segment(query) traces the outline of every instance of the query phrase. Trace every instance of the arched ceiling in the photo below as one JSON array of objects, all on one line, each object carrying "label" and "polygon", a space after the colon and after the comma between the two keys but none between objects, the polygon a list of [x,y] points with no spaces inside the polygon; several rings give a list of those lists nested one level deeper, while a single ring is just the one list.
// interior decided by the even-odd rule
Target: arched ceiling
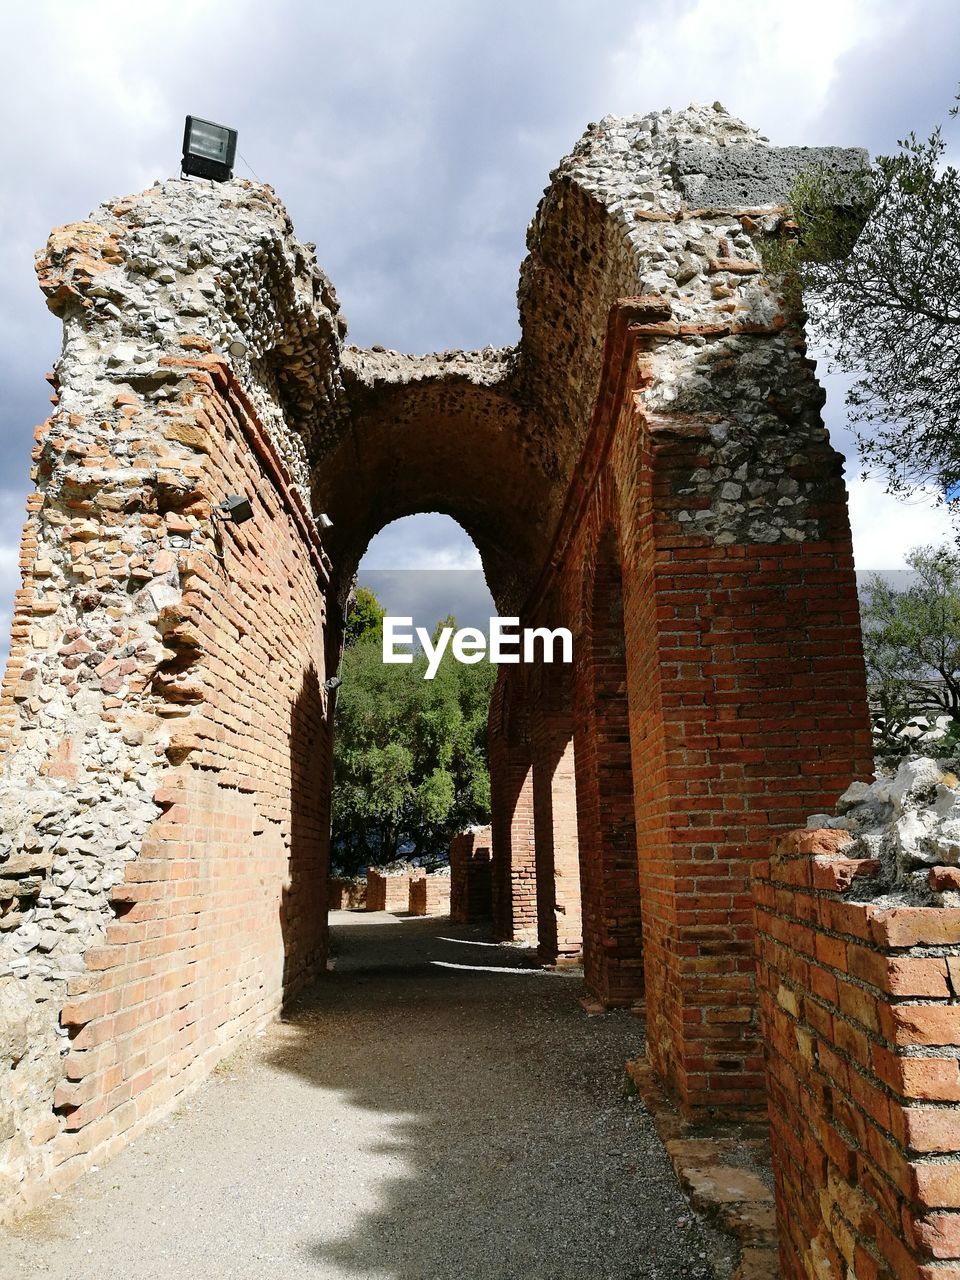
[{"label": "arched ceiling", "polygon": [[342,576],[351,576],[370,538],[391,520],[420,511],[439,511],[454,517],[472,537],[481,555],[488,583],[499,609],[507,612],[519,606],[528,587],[529,566],[540,564],[551,529],[559,482],[538,466],[531,444],[537,429],[532,411],[521,403],[515,391],[514,353],[502,350],[421,357],[345,349],[342,362],[344,400],[349,409],[348,426],[313,470],[312,495],[315,510],[327,512],[334,523],[324,541]]}]

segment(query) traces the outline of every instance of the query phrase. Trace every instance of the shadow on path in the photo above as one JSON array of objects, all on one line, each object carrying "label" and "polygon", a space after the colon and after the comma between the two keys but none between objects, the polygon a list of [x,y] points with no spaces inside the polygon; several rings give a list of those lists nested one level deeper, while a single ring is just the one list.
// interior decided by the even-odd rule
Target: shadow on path
[{"label": "shadow on path", "polygon": [[492,944],[480,931],[442,921],[345,912],[332,915],[336,965],[287,1016],[222,1065],[198,1093],[104,1169],[88,1176],[47,1209],[29,1216],[14,1234],[0,1232],[0,1280],[105,1280],[448,1280],[724,1280],[730,1273],[731,1245],[691,1213],[648,1117],[622,1090],[623,1062],[641,1049],[642,1024],[625,1012],[587,1019],[578,1003],[579,978],[531,969],[529,953]]},{"label": "shadow on path", "polygon": [[335,972],[287,1019],[292,1035],[271,1061],[316,1087],[337,1090],[347,1106],[377,1118],[378,1137],[359,1158],[386,1157],[393,1162],[355,1228],[344,1236],[319,1233],[301,1247],[332,1274],[400,1280],[463,1276],[497,1280],[621,1280],[720,1276],[728,1269],[728,1249],[690,1211],[649,1122],[622,1092],[623,1062],[642,1048],[642,1024],[625,1012],[587,1020],[578,1004],[579,978],[539,970],[530,952],[493,944],[478,929],[432,920],[339,912],[334,930]]}]

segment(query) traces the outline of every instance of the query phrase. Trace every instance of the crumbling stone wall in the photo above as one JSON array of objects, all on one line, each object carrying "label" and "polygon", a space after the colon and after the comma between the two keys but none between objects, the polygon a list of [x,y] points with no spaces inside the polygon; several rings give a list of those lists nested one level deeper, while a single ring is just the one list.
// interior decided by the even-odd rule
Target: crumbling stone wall
[{"label": "crumbling stone wall", "polygon": [[[504,668],[491,715],[494,868],[489,897],[502,931],[528,937],[535,917],[544,956],[585,953],[591,982],[608,1001],[635,996],[642,963],[651,1063],[686,1108],[755,1105],[762,1098],[748,873],[771,828],[790,826],[837,793],[870,758],[857,611],[841,466],[818,417],[822,398],[798,325],[759,265],[758,238],[777,233],[785,192],[804,155],[776,150],[717,106],[594,124],[553,176],[534,220],[520,281],[520,347],[424,356],[348,348],[334,292],[269,187],[167,182],[55,232],[39,262],[42,285],[65,326],[56,411],[38,438],[11,658],[4,687],[0,911],[0,1009],[11,1032],[0,1046],[16,1069],[0,1073],[2,1188],[25,1198],[64,1183],[158,1115],[244,1033],[324,965],[330,726],[322,680],[337,664],[342,604],[367,541],[390,519],[419,510],[448,511],[475,538],[497,606],[529,625],[570,626],[584,655],[573,670]],[[250,524],[223,525],[213,507],[231,491],[253,498]],[[630,810],[624,733],[629,740],[639,892],[629,891]],[[825,157],[840,168],[860,158],[846,151]]]},{"label": "crumbling stone wall", "polygon": [[[106,205],[87,222],[55,231],[38,262],[41,285],[64,324],[64,347],[54,375],[55,413],[38,433],[11,653],[3,690],[2,838],[0,845],[0,1009],[7,1066],[0,1072],[1,1191],[26,1199],[62,1186],[140,1130],[323,964],[329,736],[324,700],[326,559],[306,498],[303,442],[283,417],[292,374],[273,363],[281,336],[294,363],[304,344],[317,371],[339,339],[322,275],[300,276],[285,214],[268,190],[234,182],[212,205],[203,191],[187,183],[170,183],[136,198]],[[251,497],[256,515],[241,528],[214,519],[212,507],[231,491]],[[229,339],[247,351],[232,364],[221,352]]]},{"label": "crumbling stone wall", "polygon": [[821,813],[781,839],[772,858],[760,864],[755,888],[760,984],[783,1271],[786,1277],[882,1277],[886,1280],[942,1280],[960,1267],[960,1101],[958,976],[960,972],[960,921],[956,833],[960,804],[954,763],[926,760],[903,765],[896,777],[870,785],[855,783],[840,799],[837,817]]}]

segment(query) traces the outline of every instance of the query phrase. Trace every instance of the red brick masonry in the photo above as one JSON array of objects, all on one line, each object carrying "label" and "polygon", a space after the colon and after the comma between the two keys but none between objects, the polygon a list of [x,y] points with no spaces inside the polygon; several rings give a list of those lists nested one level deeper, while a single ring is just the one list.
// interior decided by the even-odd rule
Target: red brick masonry
[{"label": "red brick masonry", "polygon": [[959,1280],[960,1260],[960,909],[881,906],[865,900],[877,863],[842,857],[843,832],[802,830],[784,836],[771,860],[758,865],[755,886],[762,1030],[766,1044],[768,1091],[783,1269],[786,1280]]},{"label": "red brick masonry", "polygon": [[449,846],[450,873],[450,919],[457,923],[465,923],[490,920],[492,907],[491,854],[491,832],[489,826],[465,831],[454,837]]},{"label": "red brick masonry", "polygon": [[375,868],[368,868],[365,910],[370,911],[406,912],[409,908],[411,882],[425,874],[421,871],[394,873],[381,872]]},{"label": "red brick masonry", "polygon": [[451,879],[449,875],[428,874],[411,880],[409,888],[409,911],[411,915],[426,916],[444,916],[450,914]]}]

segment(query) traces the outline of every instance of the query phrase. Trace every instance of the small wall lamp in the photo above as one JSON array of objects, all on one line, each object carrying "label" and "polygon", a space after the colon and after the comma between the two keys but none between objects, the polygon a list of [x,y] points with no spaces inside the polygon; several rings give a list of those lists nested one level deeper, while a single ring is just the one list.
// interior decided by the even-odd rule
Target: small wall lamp
[{"label": "small wall lamp", "polygon": [[342,685],[342,678],[338,676],[334,676],[327,679],[323,682],[323,687],[328,693],[336,691]]},{"label": "small wall lamp", "polygon": [[321,528],[325,530],[333,527],[333,522],[326,513],[321,512],[318,517],[318,522]]},{"label": "small wall lamp", "polygon": [[228,519],[234,523],[241,524],[253,518],[253,510],[251,501],[247,497],[237,494],[230,494],[223,501],[214,508],[212,514],[220,514],[224,519]]}]

